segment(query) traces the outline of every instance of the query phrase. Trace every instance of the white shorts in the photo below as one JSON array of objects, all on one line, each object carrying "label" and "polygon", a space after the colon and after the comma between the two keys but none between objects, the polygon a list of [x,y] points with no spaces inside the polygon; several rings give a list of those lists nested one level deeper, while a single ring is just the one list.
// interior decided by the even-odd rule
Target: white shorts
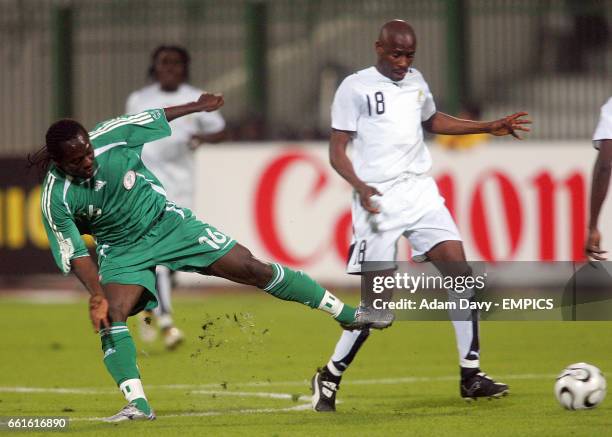
[{"label": "white shorts", "polygon": [[[462,241],[456,225],[442,198],[439,194],[434,181],[429,177],[416,177],[390,186],[375,187],[383,194],[379,201],[380,214],[371,214],[364,210],[360,203],[358,196],[354,195],[352,212],[353,222],[353,236],[348,258],[347,273],[361,273],[363,261],[382,262],[384,269],[389,262],[389,269],[396,268],[397,243],[400,237],[404,236],[408,239],[412,249],[413,261],[421,262],[426,260],[426,253],[439,243],[450,240]],[[414,208],[420,208],[421,214],[416,213]],[[403,209],[399,208],[400,203],[407,206]]]}]

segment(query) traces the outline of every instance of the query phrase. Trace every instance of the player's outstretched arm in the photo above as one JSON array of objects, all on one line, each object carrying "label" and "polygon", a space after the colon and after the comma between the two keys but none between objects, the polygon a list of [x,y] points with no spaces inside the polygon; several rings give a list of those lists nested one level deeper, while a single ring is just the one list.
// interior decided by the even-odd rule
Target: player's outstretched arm
[{"label": "player's outstretched arm", "polygon": [[437,112],[431,117],[421,124],[428,132],[436,134],[455,135],[485,133],[497,136],[511,135],[518,139],[521,139],[517,132],[518,131],[530,132],[530,128],[525,125],[532,124],[531,120],[523,118],[528,115],[526,112],[519,112],[494,121],[477,121],[460,119],[441,112]]},{"label": "player's outstretched arm", "polygon": [[602,205],[607,195],[612,169],[612,139],[600,141],[598,157],[594,165],[591,187],[589,226],[585,248],[585,253],[588,258],[594,260],[607,260],[606,251],[600,248],[601,235],[598,226],[598,221]]},{"label": "player's outstretched arm", "polygon": [[77,277],[90,293],[89,306],[90,319],[96,332],[103,328],[107,328],[111,326],[108,319],[108,302],[105,297],[100,283],[98,279],[98,270],[95,263],[90,256],[76,258],[71,261],[72,270]]},{"label": "player's outstretched arm", "polygon": [[346,151],[347,146],[350,141],[352,136],[352,132],[338,130],[332,129],[330,140],[330,147],[329,151],[330,163],[337,173],[345,179],[356,190],[359,195],[362,206],[370,213],[380,213],[379,209],[371,202],[371,197],[375,195],[382,195],[375,188],[367,185],[356,175],[352,163],[348,157]]},{"label": "player's outstretched arm", "polygon": [[167,121],[169,122],[175,119],[192,113],[201,112],[211,112],[216,110],[223,106],[224,102],[223,96],[220,94],[203,93],[197,101],[188,103],[181,105],[165,108],[164,109]]}]

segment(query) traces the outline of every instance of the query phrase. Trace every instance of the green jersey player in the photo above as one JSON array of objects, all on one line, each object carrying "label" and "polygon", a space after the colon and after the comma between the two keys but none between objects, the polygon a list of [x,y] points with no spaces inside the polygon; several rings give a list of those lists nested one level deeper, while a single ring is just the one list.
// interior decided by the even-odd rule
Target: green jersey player
[{"label": "green jersey player", "polygon": [[[264,263],[255,258],[249,250],[212,226],[197,219],[189,209],[181,207],[166,199],[164,188],[141,160],[142,144],[170,135],[169,121],[188,114],[204,111],[214,111],[223,105],[223,96],[204,93],[197,101],[163,109],[155,109],[113,119],[99,124],[89,134],[77,121],[65,119],[52,124],[46,133],[46,145],[30,160],[46,171],[41,202],[43,219],[55,261],[65,274],[72,271],[90,292],[89,307],[90,318],[96,331],[100,332],[105,366],[128,401],[128,405],[107,421],[114,421],[156,418],[145,395],[136,361],[136,348],[126,324],[127,317],[156,306],[155,266],[162,265],[172,269],[222,277],[240,283],[255,286],[281,299],[299,302],[329,313],[344,326],[385,328],[392,323],[392,313],[348,306],[305,274],[274,263]],[[80,233],[90,233],[96,238],[98,266],[94,263],[80,237]]]}]

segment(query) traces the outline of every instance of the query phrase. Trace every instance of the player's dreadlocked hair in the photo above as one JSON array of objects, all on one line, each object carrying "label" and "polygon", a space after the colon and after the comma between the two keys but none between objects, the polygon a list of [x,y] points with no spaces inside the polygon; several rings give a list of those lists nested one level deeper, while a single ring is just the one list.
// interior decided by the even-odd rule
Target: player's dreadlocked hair
[{"label": "player's dreadlocked hair", "polygon": [[48,129],[46,135],[46,144],[36,152],[32,154],[28,154],[28,168],[37,167],[41,176],[46,173],[52,160],[59,160],[62,156],[62,151],[61,144],[74,138],[81,132],[87,132],[85,128],[77,121],[70,119],[62,119],[52,124]]},{"label": "player's dreadlocked hair", "polygon": [[169,45],[161,45],[154,50],[151,55],[151,62],[148,71],[148,75],[150,79],[155,80],[155,64],[159,55],[164,51],[173,51],[179,54],[182,59],[184,66],[184,78],[186,82],[189,78],[189,72],[190,56],[187,50],[181,46]]}]

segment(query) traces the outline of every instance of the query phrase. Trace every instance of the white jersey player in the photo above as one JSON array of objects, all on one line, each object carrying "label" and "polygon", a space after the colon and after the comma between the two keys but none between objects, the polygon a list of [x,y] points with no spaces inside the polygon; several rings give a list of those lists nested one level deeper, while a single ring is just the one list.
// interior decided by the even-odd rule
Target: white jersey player
[{"label": "white jersey player", "polygon": [[[172,130],[171,136],[146,144],[142,152],[142,159],[145,164],[161,181],[166,191],[167,198],[182,207],[193,209],[195,177],[193,151],[199,145],[205,143],[215,143],[223,140],[225,133],[225,121],[218,111],[196,113],[176,119],[170,123]],[[186,83],[189,77],[189,55],[184,48],[175,46],[160,46],[153,52],[149,72],[150,78],[155,82],[134,92],[128,97],[126,105],[126,114],[137,113],[153,107],[169,107],[197,100],[203,91]],[[160,304],[156,311],[158,327],[163,331],[165,344],[171,350],[183,340],[182,333],[174,325],[171,315],[170,293],[171,289],[171,273],[166,267],[158,266],[155,271]],[[145,314],[141,326],[141,334],[144,340],[153,341],[157,332],[149,326],[151,314]]]},{"label": "white jersey player", "polygon": [[[354,232],[347,268],[348,273],[362,273],[362,262],[375,261],[384,275],[395,270],[396,242],[404,235],[410,242],[415,260],[432,262],[445,275],[457,273],[444,270],[449,262],[464,269],[463,274],[469,272],[459,232],[432,177],[427,174],[433,163],[423,139],[423,129],[433,133],[448,134],[489,133],[495,135],[516,135],[515,130],[529,131],[524,125],[531,122],[521,118],[527,113],[519,113],[491,122],[461,120],[437,111],[432,94],[421,73],[411,67],[416,51],[416,36],[411,26],[402,20],[393,20],[383,25],[376,45],[377,65],[348,76],[337,89],[332,108],[332,130],[330,142],[330,161],[335,170],[354,187],[352,214]],[[508,393],[507,385],[495,382],[480,370],[477,316],[467,321],[453,321],[458,345],[461,374],[460,392],[463,398],[498,397]],[[368,330],[343,331],[343,333],[329,362],[315,374],[312,380],[313,406],[316,411],[334,411],[336,393],[342,376],[369,334]],[[352,163],[345,150],[351,141],[353,146]]]},{"label": "white jersey player", "polygon": [[600,248],[601,235],[598,226],[598,221],[602,205],[606,197],[610,181],[610,177],[612,166],[612,97],[610,97],[606,103],[601,107],[600,118],[593,136],[593,144],[595,148],[599,150],[597,159],[594,165],[591,189],[590,215],[586,246],[585,250],[588,258],[594,260],[607,260],[606,251]]}]

